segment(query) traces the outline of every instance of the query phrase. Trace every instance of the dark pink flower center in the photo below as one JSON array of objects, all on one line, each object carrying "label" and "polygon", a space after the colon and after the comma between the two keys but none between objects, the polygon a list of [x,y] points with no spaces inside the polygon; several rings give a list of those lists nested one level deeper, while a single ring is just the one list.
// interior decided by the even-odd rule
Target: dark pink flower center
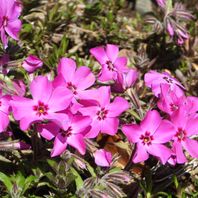
[{"label": "dark pink flower center", "polygon": [[166,76],[162,78],[166,81],[166,82],[171,84],[172,82],[173,84],[173,80],[170,78]]},{"label": "dark pink flower center", "polygon": [[105,108],[101,108],[101,110],[96,113],[98,121],[99,120],[104,120],[107,116],[108,110],[105,110]]},{"label": "dark pink flower center", "polygon": [[70,82],[67,83],[67,88],[71,90],[75,96],[77,93],[77,87]]},{"label": "dark pink flower center", "polygon": [[150,132],[145,132],[145,134],[140,136],[140,140],[141,139],[143,144],[146,145],[144,144],[151,145],[153,139],[154,139],[152,135],[150,135]]},{"label": "dark pink flower center", "polygon": [[0,106],[2,106],[2,102],[0,100]]},{"label": "dark pink flower center", "polygon": [[47,104],[46,106],[43,102],[39,101],[38,104],[38,105],[33,106],[33,110],[36,111],[36,115],[40,116],[43,115],[47,115],[48,113],[49,108]]},{"label": "dark pink flower center", "polygon": [[186,131],[181,128],[178,128],[178,130],[176,134],[175,135],[175,136],[179,142],[184,141],[186,139],[186,135],[187,135]]},{"label": "dark pink flower center", "polygon": [[178,110],[179,106],[178,108],[178,105],[171,103],[170,106],[170,110],[174,112],[174,111]]},{"label": "dark pink flower center", "polygon": [[67,128],[69,129],[65,130],[67,131],[61,130],[60,134],[61,132],[62,137],[69,137],[72,133],[72,127],[71,126]]},{"label": "dark pink flower center", "polygon": [[114,71],[115,68],[114,67],[113,63],[110,61],[108,61],[106,62],[108,70],[113,71]]},{"label": "dark pink flower center", "polygon": [[6,16],[4,16],[2,22],[2,26],[5,27],[8,25],[8,17]]}]

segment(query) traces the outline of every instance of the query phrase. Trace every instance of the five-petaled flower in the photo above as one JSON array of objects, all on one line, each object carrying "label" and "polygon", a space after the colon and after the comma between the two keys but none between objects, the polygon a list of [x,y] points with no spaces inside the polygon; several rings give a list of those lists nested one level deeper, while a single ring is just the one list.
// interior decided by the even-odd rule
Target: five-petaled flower
[{"label": "five-petaled flower", "polygon": [[13,96],[13,100],[11,101],[12,111],[13,109],[13,114],[16,120],[20,120],[20,128],[23,130],[27,130],[30,124],[34,122],[49,120],[53,120],[55,123],[62,124],[64,125],[66,117],[66,114],[59,112],[64,110],[70,105],[72,97],[71,91],[65,87],[60,86],[56,88],[53,88],[52,83],[47,79],[48,78],[43,76],[39,76],[33,80],[30,86],[30,89],[33,99],[17,96]]},{"label": "five-petaled flower", "polygon": [[135,154],[133,158],[133,162],[137,163],[140,162],[147,160],[149,156],[149,154],[153,155],[160,159],[163,164],[165,164],[170,157],[172,152],[171,151],[171,150],[164,145],[162,144],[166,143],[172,139],[174,133],[173,130],[174,128],[170,121],[166,120],[162,120],[162,119],[159,114],[156,110],[152,110],[154,111],[148,111],[145,117],[142,122],[138,125],[136,124],[132,124],[124,125],[122,128],[123,133],[124,133],[130,142],[137,144],[137,148]]}]

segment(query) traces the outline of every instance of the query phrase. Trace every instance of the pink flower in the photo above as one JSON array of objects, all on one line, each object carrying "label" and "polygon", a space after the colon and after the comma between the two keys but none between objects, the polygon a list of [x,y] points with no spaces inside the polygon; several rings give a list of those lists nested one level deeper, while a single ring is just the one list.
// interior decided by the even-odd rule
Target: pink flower
[{"label": "pink flower", "polygon": [[7,36],[7,34],[11,37],[16,40],[18,40],[18,34],[21,28],[21,21],[18,19],[21,11],[21,9],[19,9],[19,4],[14,0],[1,0],[0,19],[0,29],[1,39],[5,48],[7,48],[8,41]]},{"label": "pink flower", "polygon": [[116,80],[117,78],[118,73],[128,72],[127,64],[127,58],[125,57],[118,57],[119,49],[117,45],[107,44],[108,45],[104,48],[105,47],[96,47],[91,49],[90,52],[96,59],[100,64],[102,67],[102,69],[99,75],[99,77],[98,79],[103,82],[105,81]]},{"label": "pink flower", "polygon": [[198,134],[198,118],[192,118],[188,116],[188,110],[187,112],[185,108],[180,108],[180,109],[173,114],[172,113],[171,120],[174,125],[174,132],[173,141],[174,139],[173,147],[175,148],[176,158],[177,163],[182,163],[186,162],[186,158],[183,152],[182,146],[183,148],[189,152],[190,155],[195,158],[198,158],[198,152],[197,147],[198,149],[198,143],[197,141],[190,138],[191,136],[196,135]]},{"label": "pink flower", "polygon": [[30,73],[34,72],[36,69],[42,67],[43,63],[37,56],[33,55],[29,55],[23,62],[22,65],[24,69]]},{"label": "pink flower", "polygon": [[16,120],[20,120],[20,128],[23,130],[27,130],[30,124],[34,122],[42,121],[47,120],[52,120],[60,124],[64,124],[65,120],[66,120],[66,116],[64,113],[60,113],[60,111],[65,110],[70,104],[72,96],[70,90],[64,87],[58,87],[54,89],[53,90],[52,82],[51,82],[47,79],[48,78],[43,76],[39,76],[33,80],[30,86],[30,91],[32,95],[33,99],[17,96],[13,96],[13,100],[10,102],[12,107],[13,113],[14,116]]},{"label": "pink flower", "polygon": [[133,161],[134,162],[136,163],[144,161],[148,159],[149,155],[150,154],[155,156],[159,158],[163,164],[165,164],[167,160],[168,160],[172,153],[170,149],[163,145],[163,143],[165,143],[172,139],[174,133],[173,132],[174,127],[172,125],[168,120],[162,120],[162,119],[157,111],[153,110],[154,111],[148,111],[145,117],[141,123],[139,124],[141,125],[134,124],[124,125],[122,128],[123,132],[126,136],[130,142],[138,144],[137,145],[137,149],[134,156]]},{"label": "pink flower", "polygon": [[92,100],[97,102],[91,104],[85,107],[80,108],[79,111],[82,115],[86,116],[90,116],[92,119],[92,123],[91,125],[92,127],[90,131],[86,136],[86,137],[91,138],[95,138],[99,133],[100,132],[111,135],[114,135],[117,131],[119,123],[119,119],[118,116],[120,116],[122,112],[123,112],[129,108],[129,104],[128,103],[124,98],[120,97],[116,97],[112,103],[110,103],[110,87],[105,86],[95,90],[90,90],[87,94],[88,103]]},{"label": "pink flower", "polygon": [[168,84],[170,86],[170,90],[175,92],[175,94],[179,97],[184,95],[183,90],[181,89],[185,89],[181,84],[181,83],[174,78],[172,77],[167,73],[166,72],[160,73],[151,70],[151,71],[145,74],[144,80],[146,84],[146,86],[152,89],[152,91],[156,97],[159,97],[161,93],[161,85],[164,84]]},{"label": "pink flower", "polygon": [[77,68],[75,61],[69,58],[62,58],[59,63],[58,68],[58,75],[55,79],[53,83],[55,87],[60,86],[64,86],[71,90],[73,97],[72,101],[76,109],[75,108],[75,112],[81,105],[77,103],[76,99],[77,100],[81,98],[81,95],[86,94],[86,89],[87,89],[92,86],[95,82],[95,77],[89,68],[85,66],[80,66],[82,67]]},{"label": "pink flower", "polygon": [[111,153],[104,150],[104,149],[100,149],[94,152],[96,153],[93,154],[95,161],[95,162],[98,166],[105,167],[109,167],[111,165],[112,159],[112,155]]},{"label": "pink flower", "polygon": [[157,103],[158,108],[163,111],[170,115],[176,111],[182,106],[185,105],[186,101],[186,97],[184,96],[178,97],[173,90],[172,92],[168,84],[162,84],[161,87],[161,94],[160,99]]},{"label": "pink flower", "polygon": [[127,89],[133,86],[135,83],[138,77],[138,73],[137,71],[133,69],[129,69],[128,72],[124,73],[122,73],[118,74],[118,77],[115,83],[112,87],[113,91],[121,93],[125,91]]},{"label": "pink flower", "polygon": [[54,146],[50,156],[54,157],[57,156],[63,153],[68,145],[70,145],[75,148],[83,155],[85,154],[86,148],[84,141],[84,134],[89,126],[92,120],[88,117],[84,117],[80,115],[72,115],[70,112],[68,115],[67,125],[63,129],[61,128],[57,125],[53,123],[45,124],[38,124],[37,128],[41,135],[48,140],[52,140],[55,136]]},{"label": "pink flower", "polygon": [[7,127],[9,123],[9,110],[10,104],[9,106],[10,97],[6,95],[4,97],[1,92],[0,94],[0,132],[3,132]]}]

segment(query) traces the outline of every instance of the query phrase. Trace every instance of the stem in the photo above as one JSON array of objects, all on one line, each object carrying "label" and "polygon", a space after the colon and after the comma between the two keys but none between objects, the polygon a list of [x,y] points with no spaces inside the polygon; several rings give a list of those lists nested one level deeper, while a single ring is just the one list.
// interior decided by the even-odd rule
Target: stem
[{"label": "stem", "polygon": [[133,165],[133,161],[132,160],[136,151],[136,143],[132,152],[128,162],[124,169],[125,171],[129,171]]},{"label": "stem", "polygon": [[136,93],[134,89],[133,91],[132,87],[131,89],[129,89],[128,88],[127,93],[130,98],[130,99],[135,106],[139,115],[140,118],[143,118],[143,111],[138,98]]}]

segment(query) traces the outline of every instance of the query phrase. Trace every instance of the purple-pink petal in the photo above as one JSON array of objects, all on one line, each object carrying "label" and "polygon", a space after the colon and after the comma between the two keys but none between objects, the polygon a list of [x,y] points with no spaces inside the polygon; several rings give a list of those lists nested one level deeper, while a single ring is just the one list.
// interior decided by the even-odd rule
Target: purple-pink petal
[{"label": "purple-pink petal", "polygon": [[164,164],[165,164],[170,157],[172,153],[172,151],[170,149],[163,145],[159,144],[152,144],[148,146],[147,149],[148,153],[157,157],[160,158],[160,159],[163,165]]},{"label": "purple-pink petal", "polygon": [[154,132],[155,134],[155,132],[159,126],[162,120],[161,116],[160,116],[159,112],[158,112],[155,110],[150,110],[150,112],[149,110],[141,123],[140,124],[140,128],[141,126],[142,130],[147,131],[152,135]]},{"label": "purple-pink petal", "polygon": [[129,141],[135,143],[140,141],[140,137],[142,133],[143,135],[143,132],[139,125],[133,124],[127,124],[129,125],[124,125],[122,128],[123,133],[124,133]]},{"label": "purple-pink petal", "polygon": [[73,134],[67,138],[67,143],[78,150],[80,154],[84,155],[86,151],[86,146],[84,142],[84,139],[82,134]]},{"label": "purple-pink petal", "polygon": [[113,64],[118,56],[119,50],[119,49],[117,45],[109,44],[107,44],[106,49],[106,53],[109,60],[110,60]]},{"label": "purple-pink petal", "polygon": [[51,96],[53,88],[52,86],[52,82],[50,82],[46,76],[39,76],[37,77],[31,82],[30,89],[32,96],[34,100],[40,101],[40,100],[45,103],[46,101],[46,104],[49,100]]},{"label": "purple-pink petal", "polygon": [[173,124],[170,121],[166,120],[162,120],[162,121],[156,131],[153,135],[153,143],[165,143],[172,139],[172,137],[173,137],[175,133],[175,129]]},{"label": "purple-pink petal", "polygon": [[149,158],[149,154],[147,152],[145,148],[141,143],[137,143],[137,146],[136,151],[133,158],[133,162],[136,163],[142,162],[147,160]]},{"label": "purple-pink petal", "polygon": [[56,136],[54,143],[54,146],[51,152],[51,157],[54,157],[59,155],[63,153],[65,150],[67,146],[67,142],[66,139],[61,136],[61,134],[57,135],[59,136]]},{"label": "purple-pink petal", "polygon": [[198,158],[198,144],[197,140],[189,139],[191,138],[186,138],[186,140],[182,142],[183,147],[186,149],[193,158]]},{"label": "purple-pink petal", "polygon": [[115,117],[119,116],[125,111],[129,108],[129,104],[124,98],[120,97],[116,97],[112,103],[111,103],[107,106],[108,112],[108,116],[111,117]]},{"label": "purple-pink petal", "polygon": [[107,134],[111,135],[115,135],[118,129],[119,123],[119,119],[117,118],[107,118],[102,121],[100,121],[101,125],[101,132]]},{"label": "purple-pink petal", "polygon": [[111,153],[104,150],[105,149],[100,149],[96,151],[95,151],[93,155],[95,160],[95,162],[98,166],[105,167],[109,167],[112,161],[112,155]]}]

